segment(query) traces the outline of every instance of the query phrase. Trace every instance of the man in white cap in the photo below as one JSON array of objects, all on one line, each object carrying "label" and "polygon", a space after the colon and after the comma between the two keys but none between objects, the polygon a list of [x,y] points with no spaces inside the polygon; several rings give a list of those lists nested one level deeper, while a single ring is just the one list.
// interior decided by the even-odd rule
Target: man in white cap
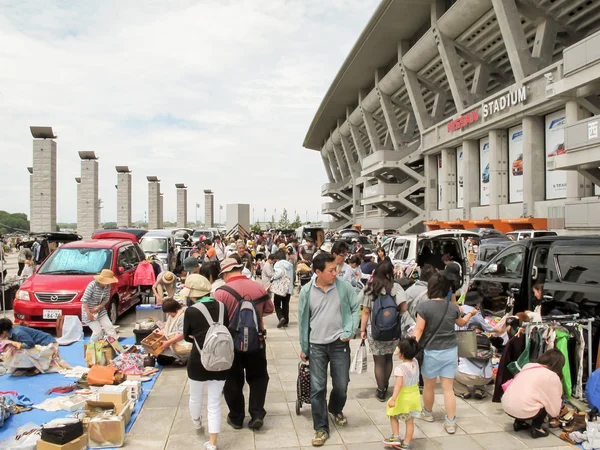
[{"label": "man in white cap", "polygon": [[[251,417],[248,426],[256,431],[262,427],[266,411],[264,407],[269,377],[267,369],[266,349],[263,341],[262,348],[252,352],[236,351],[234,361],[224,387],[224,395],[230,411],[226,422],[235,429],[241,429],[245,418],[245,403],[243,391],[244,383],[244,375],[250,389],[249,404],[248,410]],[[263,317],[274,312],[274,305],[269,295],[261,284],[244,276],[242,272],[244,265],[234,258],[227,258],[221,262],[221,275],[226,284],[215,291],[214,297],[227,307],[230,325],[230,330],[234,326],[233,321],[242,299],[252,301],[259,323],[257,324],[260,330],[264,330]]]},{"label": "man in white cap", "polygon": [[117,339],[117,333],[106,311],[106,306],[110,301],[110,285],[119,282],[112,271],[104,268],[87,286],[81,299],[82,307],[82,322],[88,325],[93,332],[89,342],[96,342],[102,335],[103,330],[109,336]]}]

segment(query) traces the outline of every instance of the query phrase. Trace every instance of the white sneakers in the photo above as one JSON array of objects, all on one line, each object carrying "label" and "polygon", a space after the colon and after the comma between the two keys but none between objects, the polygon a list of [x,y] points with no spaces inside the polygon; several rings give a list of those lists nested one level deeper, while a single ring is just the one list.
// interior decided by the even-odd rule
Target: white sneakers
[{"label": "white sneakers", "polygon": [[194,425],[197,431],[201,431],[203,427],[202,424],[202,419],[197,419],[191,418],[192,422]]},{"label": "white sneakers", "polygon": [[217,446],[215,445],[211,445],[208,441],[204,443],[204,450],[217,450]]}]

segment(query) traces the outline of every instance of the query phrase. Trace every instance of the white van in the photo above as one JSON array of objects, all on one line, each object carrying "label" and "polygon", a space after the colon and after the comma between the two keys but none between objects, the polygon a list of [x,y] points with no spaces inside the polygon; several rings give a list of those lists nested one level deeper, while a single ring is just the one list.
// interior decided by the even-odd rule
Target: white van
[{"label": "white van", "polygon": [[175,235],[172,230],[158,229],[160,230],[151,230],[143,236],[139,243],[146,256],[156,255],[159,260],[164,271],[174,269],[176,262],[176,256]]}]

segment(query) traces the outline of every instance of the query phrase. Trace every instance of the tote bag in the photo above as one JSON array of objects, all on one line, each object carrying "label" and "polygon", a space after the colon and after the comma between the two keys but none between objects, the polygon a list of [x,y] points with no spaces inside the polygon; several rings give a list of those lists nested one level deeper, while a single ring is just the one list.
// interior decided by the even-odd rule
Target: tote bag
[{"label": "tote bag", "polygon": [[273,294],[280,296],[285,296],[289,294],[289,290],[291,282],[290,278],[284,273],[281,278],[274,280],[271,285],[270,290]]},{"label": "tote bag", "polygon": [[477,358],[477,339],[475,330],[457,330],[456,334],[458,342],[458,356],[464,358]]}]

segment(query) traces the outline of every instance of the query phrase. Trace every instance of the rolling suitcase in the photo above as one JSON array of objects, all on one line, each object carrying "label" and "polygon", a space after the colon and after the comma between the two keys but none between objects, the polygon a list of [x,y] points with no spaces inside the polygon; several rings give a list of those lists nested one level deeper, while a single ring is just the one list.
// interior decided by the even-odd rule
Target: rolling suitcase
[{"label": "rolling suitcase", "polygon": [[300,362],[298,366],[297,390],[296,413],[298,415],[300,415],[300,411],[303,404],[310,404],[310,368],[308,363]]}]

